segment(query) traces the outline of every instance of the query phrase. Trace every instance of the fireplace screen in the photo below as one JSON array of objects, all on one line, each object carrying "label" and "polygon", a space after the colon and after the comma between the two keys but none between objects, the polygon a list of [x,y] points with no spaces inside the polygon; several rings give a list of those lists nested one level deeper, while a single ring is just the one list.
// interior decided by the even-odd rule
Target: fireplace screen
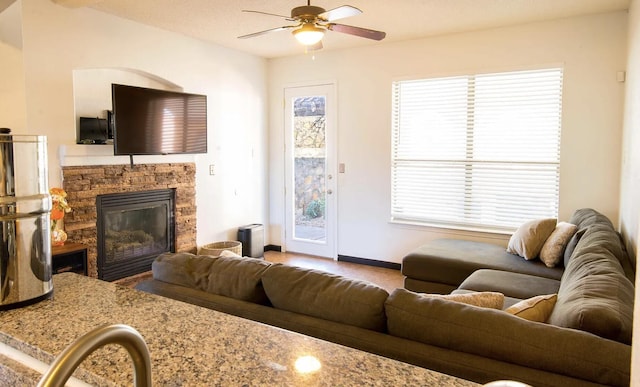
[{"label": "fireplace screen", "polygon": [[175,190],[159,190],[128,193],[101,195],[97,197],[98,221],[98,278],[106,280],[115,280],[150,270],[151,263],[161,253],[174,251],[174,206]]}]

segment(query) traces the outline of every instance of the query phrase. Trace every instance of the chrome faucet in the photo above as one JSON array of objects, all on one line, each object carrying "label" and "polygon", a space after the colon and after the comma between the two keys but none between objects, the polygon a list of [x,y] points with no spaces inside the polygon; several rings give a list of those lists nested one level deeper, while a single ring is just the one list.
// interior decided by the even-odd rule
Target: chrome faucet
[{"label": "chrome faucet", "polygon": [[150,357],[146,343],[138,331],[128,325],[118,324],[117,325],[103,326],[95,329],[77,339],[60,353],[38,383],[37,387],[63,387],[81,362],[94,351],[107,344],[118,344],[123,346],[132,358],[134,365],[134,386],[148,387],[152,386]]}]

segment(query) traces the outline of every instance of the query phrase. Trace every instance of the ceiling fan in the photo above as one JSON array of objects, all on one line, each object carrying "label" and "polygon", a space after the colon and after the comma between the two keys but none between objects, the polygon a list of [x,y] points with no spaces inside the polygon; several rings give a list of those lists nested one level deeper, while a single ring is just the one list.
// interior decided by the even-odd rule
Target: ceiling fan
[{"label": "ceiling fan", "polygon": [[361,10],[353,6],[345,5],[329,10],[316,6],[312,6],[308,0],[307,5],[296,7],[291,10],[291,16],[287,16],[258,11],[248,10],[241,11],[246,12],[256,13],[279,17],[296,24],[284,26],[240,36],[237,38],[242,39],[250,38],[268,33],[292,29],[292,33],[299,42],[304,45],[314,49],[318,49],[322,47],[321,41],[326,31],[328,30],[375,40],[382,40],[386,36],[385,32],[347,25],[335,23],[333,21],[361,14]]}]

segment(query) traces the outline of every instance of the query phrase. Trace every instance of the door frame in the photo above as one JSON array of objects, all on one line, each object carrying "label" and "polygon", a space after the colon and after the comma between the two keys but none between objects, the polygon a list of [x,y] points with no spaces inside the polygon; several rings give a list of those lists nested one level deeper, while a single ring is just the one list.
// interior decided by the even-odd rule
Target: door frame
[{"label": "door frame", "polygon": [[[338,243],[337,238],[337,198],[338,194],[337,179],[337,124],[338,120],[337,101],[337,83],[333,81],[325,81],[321,82],[311,82],[302,84],[288,85],[283,88],[283,116],[284,152],[284,218],[284,241],[283,251],[294,251],[300,253],[330,258],[336,260]],[[325,112],[325,146],[326,150],[325,169],[325,190],[333,192],[325,194],[325,216],[326,238],[325,243],[293,239],[294,216],[293,205],[293,193],[295,189],[293,182],[293,129],[290,124],[292,115],[290,98],[306,95],[326,95]]]}]

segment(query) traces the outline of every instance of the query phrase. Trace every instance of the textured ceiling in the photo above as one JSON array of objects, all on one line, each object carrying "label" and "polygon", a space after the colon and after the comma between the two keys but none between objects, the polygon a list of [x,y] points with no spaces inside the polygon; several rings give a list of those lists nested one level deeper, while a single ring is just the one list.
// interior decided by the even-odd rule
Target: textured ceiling
[{"label": "textured ceiling", "polygon": [[[628,9],[629,0],[394,0],[316,0],[311,5],[320,6],[328,10],[346,4],[362,9],[363,14],[338,21],[345,24],[385,31],[388,36],[381,43],[330,31],[323,40],[325,50],[362,46],[446,34],[590,14],[624,10]],[[306,4],[303,0],[93,0],[53,0],[57,3],[73,7],[85,5],[100,11],[232,48],[268,58],[299,54],[305,50],[296,42],[289,31],[282,31],[245,40],[237,39],[237,36],[291,24],[285,20],[272,16],[240,12],[244,9],[255,10],[282,15],[289,15],[291,8]]]}]

